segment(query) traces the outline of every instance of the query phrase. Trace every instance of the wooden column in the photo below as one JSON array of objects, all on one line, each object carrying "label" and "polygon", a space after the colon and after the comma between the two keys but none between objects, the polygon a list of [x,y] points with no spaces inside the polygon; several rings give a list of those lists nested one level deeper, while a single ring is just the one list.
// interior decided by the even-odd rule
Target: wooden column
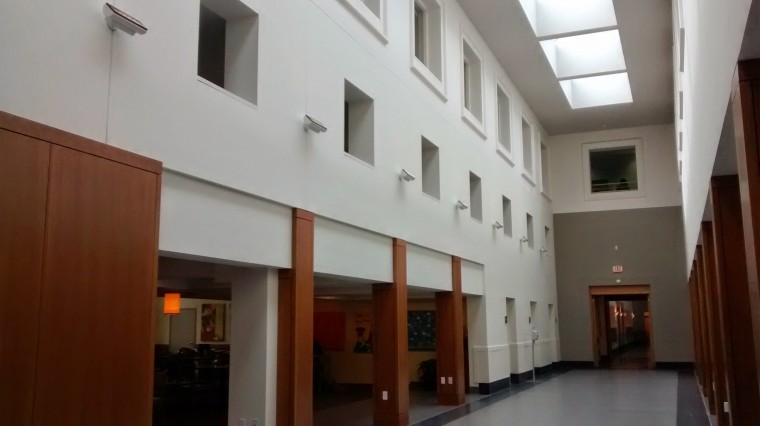
[{"label": "wooden column", "polygon": [[712,381],[714,388],[714,398],[716,402],[716,413],[718,426],[729,425],[730,421],[729,415],[723,409],[722,405],[726,398],[726,391],[725,387],[726,377],[722,346],[725,341],[721,331],[719,306],[715,278],[715,257],[712,222],[703,222],[701,227],[703,246],[703,265],[706,288],[705,294],[707,303],[708,322],[711,337],[710,352],[712,367]]},{"label": "wooden column", "polygon": [[697,340],[698,344],[696,356],[698,361],[698,377],[702,390],[703,395],[707,397],[706,390],[706,360],[704,356],[704,345],[705,347],[704,331],[705,325],[702,316],[702,302],[703,296],[697,272],[698,268],[695,254],[695,259],[692,268],[692,274],[693,286],[695,294],[695,300],[696,304],[695,309],[696,325],[695,332],[697,336]]},{"label": "wooden column", "polygon": [[374,376],[374,426],[392,426],[409,425],[409,389],[407,325],[407,302],[406,241],[393,239],[393,283],[373,284],[374,324],[373,368]]},{"label": "wooden column", "polygon": [[744,250],[744,232],[741,220],[741,206],[737,176],[721,176],[711,178],[711,200],[713,213],[716,277],[720,309],[725,315],[721,320],[723,330],[727,377],[727,392],[732,424],[739,425],[760,425],[760,408],[754,338],[751,332],[751,316],[746,261]]},{"label": "wooden column", "polygon": [[698,299],[699,297],[694,274],[694,269],[692,269],[689,278],[689,284],[691,300],[691,307],[693,338],[695,364],[695,368],[699,384],[701,385],[702,381],[702,371],[701,348],[701,332],[699,320],[699,303]]},{"label": "wooden column", "polygon": [[[754,337],[756,364],[760,364],[760,280],[758,276],[760,272],[760,60],[739,62],[735,79],[735,87],[732,98],[738,170],[743,222],[749,291],[749,298],[752,316],[752,324],[751,331]],[[748,324],[747,331],[751,332]]]},{"label": "wooden column", "polygon": [[710,331],[710,324],[708,316],[708,299],[704,274],[703,245],[697,245],[695,256],[696,265],[695,276],[698,278],[696,282],[699,289],[700,299],[700,315],[702,327],[702,348],[703,370],[704,375],[703,379],[704,393],[708,401],[708,407],[711,414],[715,414],[716,408],[714,394],[713,371],[713,363],[710,350],[712,342],[712,337]]},{"label": "wooden column", "polygon": [[277,399],[277,425],[311,425],[313,412],[313,344],[314,264],[314,214],[303,210],[293,209],[292,251],[292,267],[288,270],[281,270],[279,275],[280,281],[278,299],[278,346]]},{"label": "wooden column", "polygon": [[463,316],[461,282],[461,258],[454,256],[452,260],[452,292],[436,292],[436,339],[437,361],[437,399],[439,405],[460,405],[464,404],[465,395],[463,329]]}]

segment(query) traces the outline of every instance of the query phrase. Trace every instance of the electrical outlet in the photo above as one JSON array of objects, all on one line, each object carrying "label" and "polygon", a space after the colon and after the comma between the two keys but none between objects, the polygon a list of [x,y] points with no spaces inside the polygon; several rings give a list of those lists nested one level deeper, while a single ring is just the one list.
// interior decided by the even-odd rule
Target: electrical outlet
[{"label": "electrical outlet", "polygon": [[388,392],[386,391],[382,391],[382,400],[387,401],[388,399]]},{"label": "electrical outlet", "polygon": [[441,377],[440,379],[442,385],[443,384],[445,385],[446,384],[445,377]]},{"label": "electrical outlet", "polygon": [[724,401],[723,404],[723,408],[725,413],[730,413],[730,407],[728,401]]},{"label": "electrical outlet", "polygon": [[247,423],[245,418],[239,418],[238,421],[238,426],[247,426],[246,422]]},{"label": "electrical outlet", "polygon": [[252,419],[251,424],[251,426],[260,426],[260,424],[259,419]]},{"label": "electrical outlet", "polygon": [[451,384],[449,385],[453,384],[453,377],[448,377],[448,384]]}]

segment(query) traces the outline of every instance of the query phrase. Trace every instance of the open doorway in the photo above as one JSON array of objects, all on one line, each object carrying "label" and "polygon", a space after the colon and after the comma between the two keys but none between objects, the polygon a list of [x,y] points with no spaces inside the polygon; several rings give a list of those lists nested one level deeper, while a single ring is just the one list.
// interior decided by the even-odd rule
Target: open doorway
[{"label": "open doorway", "polygon": [[589,292],[592,322],[592,342],[595,366],[600,368],[619,369],[652,369],[655,365],[650,304],[651,298],[648,285],[632,285],[630,286],[590,286]]}]

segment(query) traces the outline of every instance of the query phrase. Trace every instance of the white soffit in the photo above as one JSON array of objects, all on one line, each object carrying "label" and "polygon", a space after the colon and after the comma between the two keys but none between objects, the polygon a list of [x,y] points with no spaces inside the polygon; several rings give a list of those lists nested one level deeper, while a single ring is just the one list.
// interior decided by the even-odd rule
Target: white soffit
[{"label": "white soffit", "polygon": [[563,79],[625,71],[626,67],[618,29],[605,31],[541,41],[541,46],[557,77]]},{"label": "white soffit", "polygon": [[560,84],[570,105],[574,109],[614,104],[629,103],[633,101],[627,72],[611,74],[590,77],[578,78],[560,81]]},{"label": "white soffit", "polygon": [[519,0],[522,7],[537,37],[542,38],[566,34],[587,32],[591,30],[607,29],[617,27],[617,22],[612,0]]}]

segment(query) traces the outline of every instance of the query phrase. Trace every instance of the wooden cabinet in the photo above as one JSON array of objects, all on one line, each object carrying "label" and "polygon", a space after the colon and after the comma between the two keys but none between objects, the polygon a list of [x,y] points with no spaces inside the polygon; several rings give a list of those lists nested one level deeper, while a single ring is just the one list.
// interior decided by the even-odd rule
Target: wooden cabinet
[{"label": "wooden cabinet", "polygon": [[155,290],[161,163],[0,112],[0,383],[0,424],[113,425],[147,425],[151,422],[153,349],[152,312]]}]

